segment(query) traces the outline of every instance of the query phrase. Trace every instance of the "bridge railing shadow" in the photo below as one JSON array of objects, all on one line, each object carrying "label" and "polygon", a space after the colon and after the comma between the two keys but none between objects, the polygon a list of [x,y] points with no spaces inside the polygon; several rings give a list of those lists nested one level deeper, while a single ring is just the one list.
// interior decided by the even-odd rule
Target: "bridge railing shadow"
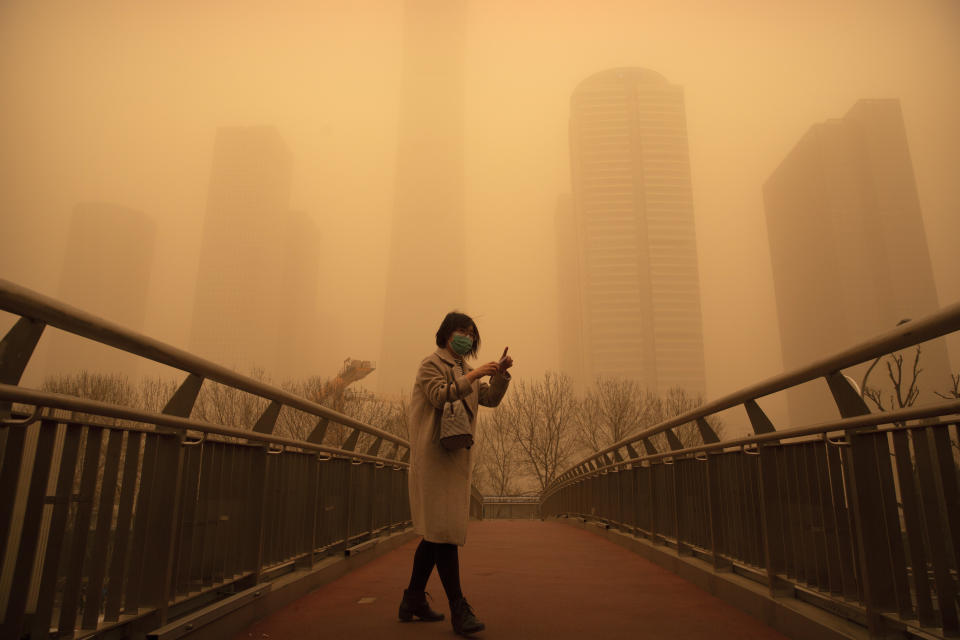
[{"label": "bridge railing shadow", "polygon": [[[103,635],[124,636],[156,629],[176,617],[232,595],[249,599],[260,596],[256,586],[297,569],[311,567],[331,554],[343,554],[410,526],[407,492],[408,442],[397,436],[1,279],[0,309],[21,316],[0,343],[0,620],[0,638]],[[49,325],[178,369],[187,375],[160,414],[17,386],[44,329]],[[269,404],[254,425],[220,425],[189,418],[205,379],[266,399]],[[313,415],[317,425],[306,441],[274,434],[274,425],[283,407]],[[323,444],[329,422],[353,429],[340,447]],[[356,451],[361,433],[370,444],[362,451]]]},{"label": "bridge railing shadow", "polygon": [[[903,633],[908,627],[947,637],[958,635],[958,561],[960,557],[960,493],[958,419],[960,400],[873,414],[842,369],[960,330],[960,305],[954,305],[829,358],[760,383],[645,430],[587,458],[565,471],[541,496],[544,517],[580,517],[711,562],[716,571],[735,571],[766,584],[772,596],[794,595],[865,625],[873,638]],[[761,397],[821,378],[827,383],[842,418],[836,421],[776,431],[757,402]],[[721,442],[706,419],[737,405],[744,408],[755,435]],[[684,447],[672,430],[688,423],[697,425],[703,444]],[[670,447],[659,451],[650,437],[663,433]]]}]

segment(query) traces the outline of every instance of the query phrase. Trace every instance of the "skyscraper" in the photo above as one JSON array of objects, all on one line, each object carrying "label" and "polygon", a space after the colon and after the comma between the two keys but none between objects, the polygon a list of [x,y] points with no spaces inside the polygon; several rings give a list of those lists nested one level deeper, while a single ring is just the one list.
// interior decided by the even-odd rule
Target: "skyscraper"
[{"label": "skyscraper", "polygon": [[285,250],[290,217],[289,204],[291,163],[287,147],[274,127],[221,127],[216,135],[196,290],[190,350],[217,363],[248,373],[254,367],[261,368],[271,376],[279,376],[278,354],[282,320],[289,311],[288,301],[282,297]]},{"label": "skyscraper", "polygon": [[696,395],[705,393],[705,381],[698,271],[683,90],[652,71],[636,68],[620,68],[603,71],[586,79],[574,91],[571,100],[570,131],[573,208],[580,301],[583,370],[588,380],[598,375],[634,378],[659,393],[678,386]]},{"label": "skyscraper", "polygon": [[[918,318],[937,310],[938,302],[899,100],[859,100],[844,117],[815,125],[806,133],[765,183],[763,189],[784,364],[787,369],[801,366],[895,327],[901,320]],[[788,394],[791,420],[798,424],[833,418],[838,414],[825,384],[809,384]],[[920,400],[933,399],[932,390],[948,383],[949,365],[945,345],[941,339],[922,346]],[[869,386],[878,386],[888,373],[881,367],[873,371]]]},{"label": "skyscraper", "polygon": [[[76,205],[71,219],[58,296],[62,301],[135,331],[143,331],[149,292],[156,232],[155,222],[141,212],[110,203],[82,203]],[[96,373],[135,374],[137,357],[118,350],[71,335],[56,332],[48,338],[46,374],[73,373],[83,370]]]},{"label": "skyscraper", "polygon": [[463,93],[462,66],[466,0],[406,0],[404,22],[404,52],[400,123],[391,250],[388,271],[382,349],[377,375],[380,391],[392,394],[411,387],[420,360],[435,348],[433,337],[445,313],[455,308],[466,311],[463,227]]}]

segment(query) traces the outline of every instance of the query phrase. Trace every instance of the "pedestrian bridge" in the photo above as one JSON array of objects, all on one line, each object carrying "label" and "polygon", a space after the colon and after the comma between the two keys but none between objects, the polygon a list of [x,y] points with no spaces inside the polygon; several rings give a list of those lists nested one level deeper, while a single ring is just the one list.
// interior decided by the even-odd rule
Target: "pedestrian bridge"
[{"label": "pedestrian bridge", "polygon": [[[414,540],[405,493],[409,446],[403,438],[0,279],[0,310],[19,318],[0,343],[0,638],[361,637],[450,636],[449,623],[396,623],[396,606],[409,575]],[[492,511],[477,494],[461,571],[465,592],[488,627],[479,637],[719,637],[755,638],[952,637],[959,635],[957,562],[960,557],[960,498],[957,427],[960,400],[871,414],[843,370],[960,329],[959,304],[818,362],[759,383],[638,433],[586,458],[560,474],[539,497],[539,520],[482,518],[505,510],[501,500]],[[27,388],[19,381],[47,325],[181,370],[184,380],[159,413]],[[821,378],[833,394],[840,418],[830,423],[775,429],[758,402],[766,396]],[[190,417],[203,384],[216,384],[258,398],[265,408],[253,424],[215,424]],[[721,442],[707,418],[740,406],[755,434]],[[303,441],[274,433],[281,412],[309,420],[312,427]],[[673,431],[686,424],[696,424],[702,442],[684,447]],[[350,432],[336,447],[328,436],[331,423]],[[668,446],[654,446],[661,433]]]}]

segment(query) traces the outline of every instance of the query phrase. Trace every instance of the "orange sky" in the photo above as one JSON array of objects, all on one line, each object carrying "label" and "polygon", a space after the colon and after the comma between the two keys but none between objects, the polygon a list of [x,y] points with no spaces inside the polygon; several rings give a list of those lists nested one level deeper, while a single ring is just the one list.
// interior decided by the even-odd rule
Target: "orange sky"
[{"label": "orange sky", "polygon": [[[960,123],[955,114],[960,98],[960,4],[947,0],[906,3],[891,0],[807,1],[561,1],[475,0],[470,6],[465,60],[466,192],[469,309],[481,324],[490,358],[509,343],[521,376],[557,367],[556,288],[553,218],[557,196],[570,190],[567,129],[569,95],[578,82],[596,71],[615,66],[646,66],[685,88],[702,292],[708,395],[715,398],[782,369],[760,185],[811,124],[844,115],[857,99],[897,97],[902,102],[941,305],[960,300],[960,184]],[[336,321],[324,330],[341,348],[318,361],[318,370],[331,373],[344,357],[379,357],[393,184],[401,55],[402,2],[230,2],[4,2],[0,9],[0,222],[1,276],[55,296],[70,213],[79,200],[106,200],[141,210],[155,219],[159,230],[145,333],[186,346],[214,133],[218,125],[276,125],[289,146],[295,167],[292,208],[308,212],[321,226],[325,305]],[[960,357],[960,344],[953,343],[954,367]]]}]

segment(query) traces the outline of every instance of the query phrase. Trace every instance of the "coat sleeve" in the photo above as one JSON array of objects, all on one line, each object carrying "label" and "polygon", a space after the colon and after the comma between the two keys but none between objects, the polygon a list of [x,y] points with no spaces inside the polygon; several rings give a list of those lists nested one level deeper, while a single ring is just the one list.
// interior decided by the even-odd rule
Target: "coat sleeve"
[{"label": "coat sleeve", "polygon": [[511,378],[508,373],[494,375],[490,379],[490,384],[481,381],[479,391],[479,404],[488,407],[495,407],[499,405],[506,391]]},{"label": "coat sleeve", "polygon": [[422,362],[417,377],[417,385],[419,385],[428,401],[437,409],[442,409],[445,403],[458,400],[467,396],[472,392],[472,386],[465,376],[455,378],[453,382],[449,382],[449,373],[450,369],[428,358]]}]

